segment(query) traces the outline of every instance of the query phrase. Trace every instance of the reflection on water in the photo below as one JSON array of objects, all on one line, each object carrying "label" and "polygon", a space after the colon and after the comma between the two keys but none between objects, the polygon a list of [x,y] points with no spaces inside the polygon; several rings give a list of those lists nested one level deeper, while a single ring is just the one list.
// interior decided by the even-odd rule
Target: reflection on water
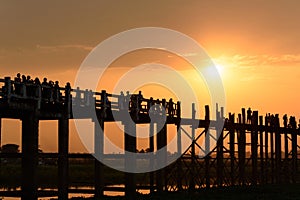
[{"label": "reflection on water", "polygon": [[[118,191],[104,191],[104,195],[111,196],[124,196],[124,192]],[[76,197],[92,197],[95,195],[93,194],[75,193],[69,193],[69,198]],[[72,187],[68,188],[71,189],[94,190],[94,187],[90,186],[79,186],[77,187]],[[0,188],[0,191],[20,191],[21,189],[21,187],[16,187],[18,188]],[[0,195],[0,200],[19,200],[22,198],[14,197],[1,197]],[[149,194],[150,192],[150,190],[145,189],[141,189],[137,191],[143,194]],[[123,184],[119,184],[121,185],[112,185],[106,186],[111,188],[116,187],[123,187],[124,189],[125,185]],[[56,190],[53,188],[38,188],[38,190],[49,191]],[[40,197],[39,200],[49,200],[54,198],[56,197]]]}]

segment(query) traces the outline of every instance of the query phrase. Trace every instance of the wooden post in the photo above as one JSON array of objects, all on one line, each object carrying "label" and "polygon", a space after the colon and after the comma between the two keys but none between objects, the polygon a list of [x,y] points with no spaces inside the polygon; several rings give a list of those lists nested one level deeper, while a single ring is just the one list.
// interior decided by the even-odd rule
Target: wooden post
[{"label": "wooden post", "polygon": [[8,103],[10,102],[11,98],[12,90],[11,92],[12,87],[11,78],[9,77],[5,77],[5,91],[6,89],[5,94],[4,96],[8,99],[6,99]]},{"label": "wooden post", "polygon": [[219,133],[217,144],[217,183],[219,187],[221,187],[223,183],[223,173],[224,169],[223,160],[223,145],[224,147],[223,140],[224,138],[223,133],[223,127],[220,127],[221,122],[223,117],[223,108],[221,108],[221,112],[218,111],[218,105],[216,106],[217,108],[216,112],[217,128],[216,126],[217,136]]},{"label": "wooden post", "polygon": [[272,125],[271,128],[272,130],[270,132],[270,149],[271,153],[270,151],[271,156],[270,154],[271,164],[271,183],[274,183],[274,173],[275,175],[274,170],[274,136],[273,131],[274,127]]},{"label": "wooden post", "polygon": [[268,124],[269,126],[268,122],[268,118],[266,115],[265,120],[265,129],[266,127],[265,134],[265,165],[266,163],[265,168],[265,183],[268,183],[269,178],[268,180],[269,175],[268,170],[270,166],[269,155],[269,147],[268,149],[269,144],[269,140],[267,139],[269,139]]},{"label": "wooden post", "polygon": [[58,133],[58,161],[58,182],[58,198],[61,200],[68,199],[68,171],[69,167],[68,164],[68,160],[69,132],[69,122],[68,118],[64,117],[60,119],[59,120],[59,125],[58,123],[59,128]]},{"label": "wooden post", "polygon": [[29,112],[23,115],[22,122],[22,189],[21,200],[38,200],[37,187],[37,176],[38,154],[38,133],[39,121],[34,112]]},{"label": "wooden post", "polygon": [[[2,150],[2,118],[0,118],[0,150]],[[2,158],[0,156],[0,165],[1,167],[1,162]]]},{"label": "wooden post", "polygon": [[181,132],[181,128],[180,124],[181,118],[181,106],[179,100],[177,103],[177,118],[176,122],[177,134],[177,153],[178,158],[176,162],[177,162],[177,185],[178,191],[182,191],[183,190],[182,183],[182,164],[181,159],[182,149]]},{"label": "wooden post", "polygon": [[151,194],[154,193],[154,172],[151,170],[153,170],[154,162],[154,122],[150,122],[149,133],[149,147],[151,155],[149,164],[150,164],[151,171],[150,174],[150,192]]},{"label": "wooden post", "polygon": [[[166,143],[166,132],[167,128],[165,124],[162,129],[157,133],[157,150],[160,150],[161,148],[165,147]],[[157,171],[156,181],[157,183],[157,190],[158,192],[162,192],[164,189],[164,185],[163,185],[165,178],[165,170],[163,169],[161,169]],[[167,151],[166,149],[158,153],[158,157],[162,159],[160,160],[164,163],[162,164],[165,165],[167,161]]]},{"label": "wooden post", "polygon": [[[135,154],[137,146],[136,145],[136,124],[132,122],[128,121],[129,122],[124,122],[125,138],[125,169],[127,172],[130,168],[132,172],[132,170],[136,165],[136,157],[129,154],[130,152]],[[125,195],[126,199],[135,199],[136,197],[136,177],[135,173],[133,173],[125,172]]]},{"label": "wooden post", "polygon": [[276,181],[277,183],[281,183],[281,174],[280,176],[281,170],[281,135],[279,131],[279,120],[278,115],[276,115],[275,120],[274,129],[275,127],[275,157],[276,175]]},{"label": "wooden post", "polygon": [[235,119],[235,115],[230,113],[229,116],[229,126],[230,142],[229,140],[230,146],[230,162],[231,166],[230,169],[231,181],[231,185],[235,185],[235,170],[236,172],[235,165],[235,132],[234,127]]},{"label": "wooden post", "polygon": [[[263,132],[265,131],[261,130],[260,131],[260,147],[259,145],[260,149],[260,184],[266,183],[264,181],[264,149],[263,136]],[[259,124],[261,128],[263,125],[263,116],[259,116]]]},{"label": "wooden post", "polygon": [[251,133],[251,145],[252,163],[252,185],[256,185],[257,183],[257,165],[258,149],[257,151],[258,145],[257,147],[258,139],[258,131],[257,133],[258,125],[258,113],[257,111],[253,111],[252,122],[252,129],[253,129]]},{"label": "wooden post", "polygon": [[210,188],[210,154],[209,156],[210,150],[210,133],[209,129],[210,119],[210,112],[209,107],[207,104],[205,107],[205,120],[206,124],[205,131],[205,152],[206,156],[205,157],[205,174],[206,184],[206,188]]},{"label": "wooden post", "polygon": [[191,145],[191,171],[190,175],[189,190],[192,192],[194,192],[195,188],[195,180],[194,182],[195,176],[195,155],[196,157],[195,150],[195,133],[196,125],[193,123],[195,123],[196,115],[195,105],[193,102],[192,107],[192,119],[193,121],[191,127],[191,138],[192,136]]},{"label": "wooden post", "polygon": [[98,117],[98,121],[97,118],[94,123],[95,123],[94,130],[94,144],[95,160],[94,164],[95,176],[95,197],[98,198],[104,195],[104,190],[103,192],[104,186],[104,170],[103,172],[104,165],[96,158],[103,158],[104,150],[104,120],[102,117]]},{"label": "wooden post", "polygon": [[239,168],[240,184],[244,185],[245,183],[245,128],[244,126],[246,121],[245,110],[243,107],[242,111],[242,115],[239,114],[239,123],[242,124],[243,124],[241,129],[238,132],[238,146],[239,152],[238,150],[239,158]]},{"label": "wooden post", "polygon": [[2,147],[2,118],[0,118],[0,150]]},{"label": "wooden post", "polygon": [[[287,128],[285,125],[284,130],[284,161],[283,159],[284,166],[284,170],[287,171],[291,172],[290,167],[289,158],[289,154],[288,143],[289,145],[288,136]],[[293,173],[287,173],[285,175],[285,183],[289,183],[290,177],[291,175],[292,177]]]},{"label": "wooden post", "polygon": [[69,163],[68,159],[69,147],[69,120],[71,109],[71,88],[69,83],[68,82],[65,88],[65,106],[63,111],[62,112],[62,116],[58,121],[58,199],[62,200],[67,199],[68,199],[68,185]]},{"label": "wooden post", "polygon": [[[166,149],[167,141],[167,124],[163,122],[165,124],[158,125],[158,127],[162,127],[162,128],[157,134],[157,150],[160,150],[160,152],[158,152],[158,157],[162,159],[161,160],[160,162],[162,162],[163,166],[166,166],[167,162],[167,147]],[[166,174],[167,176],[165,169],[161,169],[157,171],[157,175],[156,179],[157,185],[157,190],[158,192],[162,192],[164,189],[167,190],[167,185],[165,185],[165,183],[167,179]],[[162,105],[165,109],[166,106],[166,102],[164,98],[162,101]],[[162,150],[160,149],[165,148]],[[162,122],[157,122],[160,123]]]},{"label": "wooden post", "polygon": [[296,180],[297,170],[297,131],[296,122],[292,122],[291,125],[292,125],[291,130],[292,128],[291,132],[292,146],[292,177],[293,177],[292,179],[293,183],[296,183],[297,179]]}]

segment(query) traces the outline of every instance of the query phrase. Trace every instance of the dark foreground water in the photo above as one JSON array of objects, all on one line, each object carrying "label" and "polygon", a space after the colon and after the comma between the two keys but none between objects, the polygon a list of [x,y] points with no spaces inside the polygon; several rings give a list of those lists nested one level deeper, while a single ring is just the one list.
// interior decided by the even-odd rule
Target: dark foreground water
[{"label": "dark foreground water", "polygon": [[[172,192],[157,194],[140,194],[144,191],[140,191],[137,199],[146,200],[164,200],[162,199],[171,200],[195,200],[199,199],[208,200],[224,200],[257,200],[255,199],[264,200],[300,200],[300,184],[284,184],[282,185],[276,185],[254,186],[238,186],[222,188],[211,188],[210,190],[202,189],[193,193],[187,192]],[[122,192],[106,192],[106,196],[100,199],[115,200],[119,199],[121,200],[125,199]],[[79,194],[70,194],[69,198],[78,200],[79,199],[94,199],[93,195]],[[9,197],[1,198],[0,199],[5,200],[16,200],[21,198],[7,198]],[[49,197],[45,198],[38,198],[41,200],[45,200],[56,199],[55,197]],[[85,187],[79,187],[82,189],[92,189]]]}]

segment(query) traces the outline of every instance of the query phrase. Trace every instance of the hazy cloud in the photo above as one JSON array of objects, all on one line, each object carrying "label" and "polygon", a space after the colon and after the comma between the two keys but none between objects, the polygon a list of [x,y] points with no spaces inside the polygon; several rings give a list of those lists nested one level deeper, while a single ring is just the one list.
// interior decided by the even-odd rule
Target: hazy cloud
[{"label": "hazy cloud", "polygon": [[39,45],[36,46],[37,49],[40,49],[52,51],[58,51],[68,49],[77,49],[86,51],[90,51],[95,47],[85,45],[75,44],[71,44],[67,45],[55,45],[51,46]]},{"label": "hazy cloud", "polygon": [[237,67],[245,69],[250,69],[254,67],[263,66],[271,66],[269,65],[276,66],[281,66],[283,67],[287,65],[293,65],[300,64],[300,54],[292,54],[272,55],[263,54],[261,55],[247,55],[235,54],[237,55],[229,56],[222,56],[218,58],[214,59],[218,62],[223,63],[231,63],[230,67]]}]

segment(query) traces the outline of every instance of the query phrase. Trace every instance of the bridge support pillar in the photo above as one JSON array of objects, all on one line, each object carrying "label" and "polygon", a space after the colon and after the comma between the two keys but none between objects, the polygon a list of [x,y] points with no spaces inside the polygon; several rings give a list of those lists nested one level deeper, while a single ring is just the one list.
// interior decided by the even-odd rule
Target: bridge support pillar
[{"label": "bridge support pillar", "polygon": [[177,101],[177,108],[176,113],[177,117],[176,121],[177,137],[177,150],[178,158],[176,162],[177,172],[177,183],[178,191],[182,191],[183,190],[182,183],[182,166],[181,159],[182,149],[181,132],[181,124],[180,126],[181,120],[181,105],[179,101]]},{"label": "bridge support pillar", "polygon": [[[153,171],[154,163],[154,153],[153,155],[154,149],[154,123],[152,122],[150,122],[149,127],[149,149],[151,154],[152,152],[152,154],[150,158],[150,167]],[[152,170],[150,173],[150,193],[153,193],[154,191],[154,173]]]},{"label": "bridge support pillar", "polygon": [[[260,147],[259,145],[260,151],[260,184],[265,184],[264,172],[265,167],[264,156],[264,144],[263,135],[264,131],[262,129],[259,133]],[[262,126],[263,126],[263,116],[259,116],[259,125]]]},{"label": "bridge support pillar", "polygon": [[[157,133],[157,150],[158,158],[157,162],[163,163],[161,164],[164,166],[166,166],[167,160],[167,146],[166,148],[167,142],[167,126],[165,123],[161,130]],[[156,176],[157,191],[161,193],[164,189],[167,190],[167,186],[163,183],[166,181],[166,175],[165,168],[158,170]],[[162,127],[160,126],[159,126],[157,127]]]},{"label": "bridge support pillar", "polygon": [[258,145],[257,147],[258,141],[258,130],[257,132],[258,126],[258,113],[257,111],[253,111],[252,122],[252,127],[253,129],[251,133],[251,145],[252,163],[252,185],[256,185],[258,180],[258,175],[257,177],[258,171],[257,161],[258,155]]},{"label": "bridge support pillar", "polygon": [[282,183],[281,176],[281,144],[281,133],[279,131],[279,119],[277,115],[275,118],[275,157],[276,175],[276,183]]},{"label": "bridge support pillar", "polygon": [[[136,166],[136,159],[135,155],[137,146],[136,137],[136,124],[133,122],[124,122],[125,138],[125,170],[128,171],[134,171],[134,170]],[[125,193],[126,199],[135,199],[136,197],[136,177],[135,173],[131,173],[127,172],[125,174]]]},{"label": "bridge support pillar", "polygon": [[39,120],[35,116],[34,112],[24,114],[22,120],[22,193],[21,200],[38,200],[37,187],[37,176],[38,154],[38,134]]},{"label": "bridge support pillar", "polygon": [[244,123],[245,125],[246,119],[245,114],[245,110],[243,107],[242,111],[242,115],[240,114],[238,115],[239,123],[244,125],[240,130],[238,130],[238,153],[239,171],[239,181],[241,185],[244,185],[245,183],[245,162],[246,140],[245,130]]},{"label": "bridge support pillar", "polygon": [[206,186],[205,186],[208,190],[210,187],[210,183],[211,185],[210,178],[210,136],[211,138],[209,126],[210,122],[210,110],[208,105],[206,105],[205,108],[205,121],[206,125],[205,130],[205,158],[204,156],[205,164],[205,182]]},{"label": "bridge support pillar", "polygon": [[[0,150],[2,147],[2,118],[0,118]],[[0,166],[1,164],[1,157],[0,159]]]},{"label": "bridge support pillar", "polygon": [[218,111],[218,107],[217,105],[216,116],[217,121],[217,125],[216,129],[218,138],[217,145],[217,185],[220,187],[222,187],[224,182],[223,178],[224,168],[224,154],[223,156],[224,150],[223,152],[224,144],[224,139],[223,126],[222,128],[223,122],[222,124],[224,117],[224,109],[225,108],[221,107],[221,112]]},{"label": "bridge support pillar", "polygon": [[69,140],[69,121],[67,117],[62,117],[64,118],[59,119],[58,130],[58,199],[63,200],[68,199],[68,171],[69,167],[68,164],[69,164],[68,160]]},{"label": "bridge support pillar", "polygon": [[103,158],[104,140],[104,121],[102,118],[98,118],[98,120],[95,120],[94,139],[94,143],[95,161],[94,165],[95,175],[95,197],[98,198],[104,195],[103,191],[104,187],[104,176],[103,169],[104,165],[98,159]]},{"label": "bridge support pillar", "polygon": [[229,116],[229,120],[230,124],[229,127],[230,137],[229,141],[230,145],[230,171],[231,181],[231,185],[235,185],[236,166],[235,165],[236,160],[235,151],[235,131],[234,127],[235,119],[235,115],[230,113]]},{"label": "bridge support pillar", "polygon": [[194,192],[195,190],[195,180],[196,168],[195,170],[196,156],[195,147],[196,143],[195,136],[195,131],[198,126],[198,124],[196,122],[196,114],[195,105],[193,102],[192,107],[192,118],[193,122],[191,126],[191,135],[192,139],[191,144],[191,169],[189,185],[189,190],[190,192]]},{"label": "bridge support pillar", "polygon": [[266,115],[265,120],[265,129],[266,127],[265,134],[265,146],[264,150],[265,156],[264,162],[265,160],[265,169],[264,173],[265,181],[266,184],[269,183],[269,170],[268,170],[270,166],[269,161],[270,163],[269,156],[269,135],[268,128],[269,124],[268,123],[268,118]]}]

